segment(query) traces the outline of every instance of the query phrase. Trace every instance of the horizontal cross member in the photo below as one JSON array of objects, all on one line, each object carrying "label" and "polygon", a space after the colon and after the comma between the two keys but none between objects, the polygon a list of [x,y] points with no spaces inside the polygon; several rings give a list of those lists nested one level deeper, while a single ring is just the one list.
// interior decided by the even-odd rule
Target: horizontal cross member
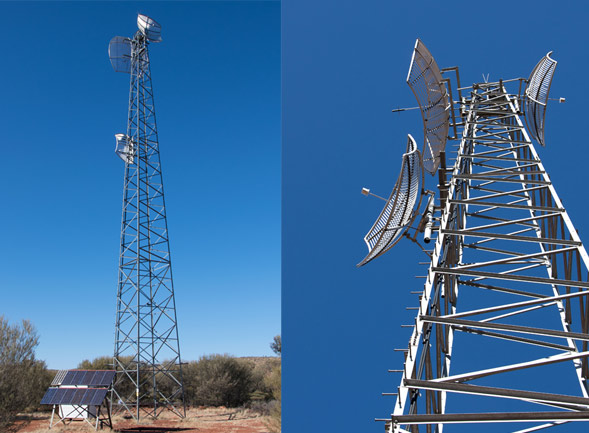
[{"label": "horizontal cross member", "polygon": [[543,206],[539,206],[524,204],[507,203],[495,202],[480,202],[468,200],[454,199],[449,200],[451,204],[467,204],[473,206],[481,206],[503,208],[519,209],[528,210],[548,211],[555,212],[563,212],[566,211],[562,208]]},{"label": "horizontal cross member", "polygon": [[497,273],[471,270],[469,269],[456,269],[450,268],[432,267],[432,271],[436,273],[464,276],[482,277],[496,279],[546,284],[558,286],[589,288],[589,282],[577,281],[552,278],[529,276]]},{"label": "horizontal cross member", "polygon": [[541,366],[556,363],[582,358],[589,357],[589,352],[571,353],[559,354],[540,359],[514,364],[501,366],[493,368],[455,375],[451,376],[432,379],[433,382],[445,382],[449,383],[456,382],[464,382],[496,374]]},{"label": "horizontal cross member", "polygon": [[392,415],[392,421],[398,424],[423,424],[456,423],[476,423],[499,422],[525,422],[558,421],[589,421],[589,411],[583,411],[567,412],[562,411],[558,412],[524,412],[502,413],[473,413],[451,414],[435,414],[413,415]]},{"label": "horizontal cross member", "polygon": [[[490,176],[474,175],[461,174],[453,176],[456,179],[466,179],[471,180],[504,183],[532,184],[543,185],[551,185],[551,182],[541,180],[527,179],[511,179],[507,177],[494,177]],[[524,175],[529,174],[524,171],[520,171],[522,172],[516,173],[511,172],[506,174],[502,173],[499,173],[495,176],[513,176]]]},{"label": "horizontal cross member", "polygon": [[448,315],[440,316],[443,317],[450,317],[455,318],[489,313],[509,309],[513,309],[525,307],[533,305],[544,304],[548,304],[553,303],[550,301],[555,301],[589,295],[589,290],[571,293],[550,297],[531,300],[508,304],[504,304],[480,309],[467,311]]},{"label": "horizontal cross member", "polygon": [[404,385],[410,388],[421,389],[426,389],[438,391],[445,391],[478,395],[525,400],[539,403],[558,404],[564,403],[577,406],[584,409],[589,409],[589,398],[539,392],[509,389],[474,385],[459,383],[448,383],[434,382],[425,380],[405,379]]},{"label": "horizontal cross member", "polygon": [[536,335],[540,335],[554,337],[567,338],[584,341],[589,341],[589,334],[554,330],[516,325],[474,321],[470,320],[447,318],[423,315],[419,319],[425,322],[464,326],[476,328],[502,330],[504,331]]}]

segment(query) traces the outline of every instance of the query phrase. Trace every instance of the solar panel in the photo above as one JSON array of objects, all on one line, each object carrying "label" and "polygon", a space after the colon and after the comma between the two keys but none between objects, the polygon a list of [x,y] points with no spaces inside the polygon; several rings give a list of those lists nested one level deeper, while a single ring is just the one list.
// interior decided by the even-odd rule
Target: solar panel
[{"label": "solar panel", "polygon": [[94,394],[94,390],[92,389],[85,389],[85,392],[83,396],[80,400],[80,405],[90,405],[90,403]]},{"label": "solar panel", "polygon": [[103,379],[106,372],[104,371],[98,371],[94,373],[94,375],[90,381],[91,382],[87,382],[91,385],[99,385],[101,384]]},{"label": "solar panel", "polygon": [[83,376],[81,378],[81,383],[79,384],[88,385],[94,385],[93,382],[94,377],[95,377],[97,372],[93,371],[85,371]]},{"label": "solar panel", "polygon": [[41,404],[54,404],[50,402],[52,401],[54,396],[58,389],[59,388],[50,387],[45,394],[42,399],[40,403]]},{"label": "solar panel", "polygon": [[41,401],[41,404],[54,405],[54,404],[65,405],[85,405],[98,406],[102,404],[109,390],[105,388],[50,388]]},{"label": "solar panel", "polygon": [[93,394],[90,398],[90,402],[89,405],[97,406],[101,405],[105,398],[107,393],[107,389],[101,388],[103,389],[96,389]]},{"label": "solar panel", "polygon": [[87,392],[88,390],[88,388],[78,388],[72,397],[72,401],[79,402],[81,402],[83,397]]},{"label": "solar panel", "polygon": [[81,385],[102,387],[100,386],[109,386],[112,382],[116,373],[114,370],[69,370],[65,376],[61,384],[65,386],[81,386]]},{"label": "solar panel", "polygon": [[525,93],[525,119],[530,135],[539,143],[545,147],[545,141],[544,132],[546,109],[551,82],[553,77],[557,62],[550,58],[551,52],[544,56],[533,70],[526,86]]},{"label": "solar panel", "polygon": [[440,152],[444,150],[447,139],[449,126],[450,106],[447,93],[440,70],[432,55],[421,41],[417,38],[407,78],[407,82],[416,97],[422,116],[424,127],[423,167],[431,174],[435,174],[440,162]]},{"label": "solar panel", "polygon": [[407,151],[403,156],[401,172],[386,204],[378,218],[364,239],[369,249],[369,253],[357,266],[362,266],[390,249],[401,239],[401,235],[414,219],[415,215],[414,208],[418,198],[421,200],[419,182],[423,177],[420,153],[412,136],[408,135]]},{"label": "solar panel", "polygon": [[84,371],[76,371],[74,374],[72,381],[72,385],[80,385],[85,384],[83,380],[84,375],[85,377],[86,372]]},{"label": "solar panel", "polygon": [[57,392],[54,397],[54,401],[56,401],[58,405],[59,404],[72,404],[70,403],[73,399],[74,394],[78,390],[75,388],[60,388]]},{"label": "solar panel", "polygon": [[63,380],[62,381],[62,385],[66,386],[67,385],[71,385],[72,383],[73,378],[75,375],[76,371],[74,370],[70,370],[69,372],[68,370]]},{"label": "solar panel", "polygon": [[60,385],[62,382],[68,371],[69,370],[61,370],[57,372],[57,373],[51,384],[51,386]]},{"label": "solar panel", "polygon": [[110,386],[115,378],[116,372],[115,370],[106,370],[105,373],[104,377],[101,384],[103,386]]}]

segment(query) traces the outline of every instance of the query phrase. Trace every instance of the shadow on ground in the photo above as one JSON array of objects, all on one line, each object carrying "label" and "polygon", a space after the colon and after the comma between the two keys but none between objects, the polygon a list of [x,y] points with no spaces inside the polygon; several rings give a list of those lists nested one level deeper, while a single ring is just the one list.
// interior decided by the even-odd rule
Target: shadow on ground
[{"label": "shadow on ground", "polygon": [[193,429],[182,427],[128,427],[130,428],[115,429],[116,432],[121,433],[164,433],[180,431],[193,430]]},{"label": "shadow on ground", "polygon": [[121,433],[159,433],[178,432],[192,430],[191,428],[175,427],[128,427],[130,428],[115,429],[116,432]]}]

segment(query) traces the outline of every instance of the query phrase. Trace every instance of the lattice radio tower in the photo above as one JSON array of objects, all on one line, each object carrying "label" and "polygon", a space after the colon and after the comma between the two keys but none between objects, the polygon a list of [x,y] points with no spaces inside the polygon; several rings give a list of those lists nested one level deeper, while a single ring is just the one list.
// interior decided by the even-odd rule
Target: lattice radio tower
[{"label": "lattice radio tower", "polygon": [[114,362],[117,372],[112,399],[113,406],[125,409],[138,421],[142,414],[155,418],[166,408],[183,418],[186,413],[169,245],[163,185],[148,48],[151,42],[161,42],[161,26],[149,17],[139,14],[137,24],[139,29],[132,39],[118,36],[113,38],[109,45],[109,55],[114,71],[130,74],[130,86],[127,134],[116,134],[116,153],[125,163],[125,172],[115,336]]},{"label": "lattice radio tower", "polygon": [[[480,431],[525,433],[551,428],[557,431],[586,431],[588,424],[569,423],[589,420],[588,369],[589,315],[589,257],[531,141],[545,145],[544,124],[548,95],[556,64],[549,52],[536,66],[529,77],[480,83],[461,88],[458,67],[440,69],[426,47],[417,39],[407,80],[418,102],[424,125],[424,145],[421,153],[410,135],[399,178],[377,221],[364,239],[370,251],[359,267],[386,252],[405,236],[418,244],[433,241],[433,250],[424,250],[431,259],[423,289],[417,292],[420,301],[407,348],[401,349],[405,356],[403,368],[390,371],[400,376],[398,387],[383,392],[396,398],[391,417],[383,418],[387,432],[465,432]],[[422,187],[425,171],[432,175],[438,172],[437,194]],[[446,168],[446,140],[456,143],[457,151]],[[493,423],[486,428],[473,423]]]}]

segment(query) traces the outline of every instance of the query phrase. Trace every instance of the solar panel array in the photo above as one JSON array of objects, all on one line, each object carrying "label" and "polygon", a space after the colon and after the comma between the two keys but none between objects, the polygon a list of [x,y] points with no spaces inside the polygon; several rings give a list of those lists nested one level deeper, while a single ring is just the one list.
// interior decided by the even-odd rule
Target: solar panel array
[{"label": "solar panel array", "polygon": [[69,370],[63,379],[61,383],[62,386],[79,386],[83,385],[88,386],[99,387],[110,386],[115,376],[116,372],[113,370]]},{"label": "solar panel array", "polygon": [[55,405],[77,405],[100,406],[104,400],[108,392],[108,388],[64,388],[50,387],[42,399],[40,404]]}]

